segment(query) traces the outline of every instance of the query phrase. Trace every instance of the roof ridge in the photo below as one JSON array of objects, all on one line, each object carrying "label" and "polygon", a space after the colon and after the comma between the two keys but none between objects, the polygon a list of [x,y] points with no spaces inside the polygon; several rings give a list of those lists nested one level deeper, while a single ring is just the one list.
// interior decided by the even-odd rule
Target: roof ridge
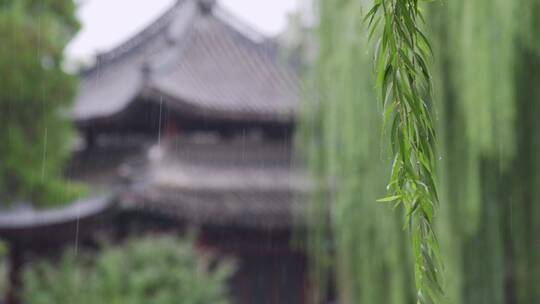
[{"label": "roof ridge", "polygon": [[216,11],[213,15],[217,21],[221,22],[237,35],[253,44],[258,52],[263,52],[267,55],[274,61],[278,59],[278,52],[285,46],[272,36],[262,33],[253,26],[248,23],[226,8],[220,5],[216,5]]},{"label": "roof ridge", "polygon": [[179,0],[148,25],[143,27],[142,30],[137,33],[115,47],[97,56],[97,61],[101,63],[113,60],[127,53],[145,42],[149,38],[162,30],[167,28],[174,19],[178,9],[187,1],[185,0]]},{"label": "roof ridge", "polygon": [[258,30],[257,29],[240,18],[235,14],[223,6],[218,3],[214,7],[213,16],[215,17],[229,26],[243,36],[251,40],[255,43],[261,43],[270,38],[265,35]]},{"label": "roof ridge", "polygon": [[[231,31],[238,37],[252,44],[252,46],[256,48],[258,52],[262,51],[266,53],[270,51],[275,51],[281,47],[278,41],[277,41],[271,37],[259,32],[258,30],[244,21],[231,11],[221,5],[217,2],[213,2],[213,9],[206,14],[199,14],[196,18],[192,20],[191,25],[197,22],[197,19],[210,17],[221,23]],[[149,62],[149,65],[153,67],[151,72],[156,72],[160,70],[158,73],[164,72],[158,63],[154,62]],[[164,62],[168,62],[167,59],[161,58],[156,62],[161,62],[162,66]],[[177,47],[181,41],[174,37],[174,43]],[[184,39],[191,34],[189,30],[184,33],[183,37]],[[196,4],[200,5],[203,0],[195,0]],[[170,25],[174,25],[174,20]],[[179,54],[174,58],[177,58]],[[199,5],[199,10],[201,9]]]}]

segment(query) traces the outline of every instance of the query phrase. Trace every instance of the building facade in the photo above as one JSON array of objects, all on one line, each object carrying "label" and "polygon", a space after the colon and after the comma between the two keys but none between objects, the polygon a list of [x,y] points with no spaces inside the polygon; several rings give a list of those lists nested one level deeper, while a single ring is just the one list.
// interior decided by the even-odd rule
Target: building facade
[{"label": "building facade", "polygon": [[293,238],[303,233],[301,217],[309,184],[293,152],[293,141],[300,94],[298,75],[292,62],[275,41],[259,34],[212,1],[196,0],[180,0],[153,23],[121,45],[97,57],[95,65],[83,73],[80,93],[72,114],[83,139],[80,151],[75,156],[70,174],[74,178],[88,183],[95,193],[114,193],[119,206],[115,223],[120,234],[129,235],[141,230],[164,233],[183,233],[193,230],[197,232],[199,249],[237,260],[238,270],[231,284],[235,303],[303,303],[307,302],[309,285],[306,257],[300,246],[293,245]]}]

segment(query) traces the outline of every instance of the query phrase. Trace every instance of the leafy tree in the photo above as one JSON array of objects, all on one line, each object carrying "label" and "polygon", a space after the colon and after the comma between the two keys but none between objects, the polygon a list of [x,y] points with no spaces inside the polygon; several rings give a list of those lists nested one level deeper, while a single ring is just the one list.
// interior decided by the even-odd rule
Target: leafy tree
[{"label": "leafy tree", "polygon": [[[408,245],[407,234],[403,232],[404,222],[401,213],[394,210],[387,204],[375,202],[385,195],[392,156],[387,145],[381,139],[382,120],[381,110],[374,87],[375,81],[373,70],[373,41],[368,41],[368,31],[363,20],[370,1],[338,0],[319,0],[318,7],[320,22],[316,34],[319,45],[318,56],[310,79],[317,96],[308,96],[301,130],[309,158],[309,163],[319,190],[309,216],[313,222],[309,242],[314,264],[312,268],[319,286],[326,287],[329,274],[336,272],[338,303],[384,303],[391,304],[414,303],[414,291],[413,257]],[[314,106],[313,99],[319,102]],[[327,303],[323,297],[320,302]],[[330,240],[334,246],[328,246]]]},{"label": "leafy tree", "polygon": [[[452,303],[511,303],[524,304],[540,302],[540,244],[538,236],[540,232],[540,160],[538,150],[540,143],[540,91],[537,86],[540,81],[540,3],[536,0],[451,0],[424,6],[425,28],[427,39],[405,20],[403,5],[414,8],[417,1],[373,0],[319,0],[320,23],[317,32],[320,47],[314,75],[318,103],[316,109],[308,109],[303,129],[309,145],[310,164],[320,188],[311,216],[315,220],[310,241],[319,281],[328,277],[330,266],[335,266],[339,299],[344,303],[414,303],[417,297],[412,294],[414,279],[410,265],[417,252],[410,253],[399,226],[407,226],[402,217],[426,217],[426,210],[416,209],[416,213],[404,213],[392,219],[387,207],[373,202],[384,194],[385,176],[394,170],[387,165],[395,160],[388,151],[397,148],[399,158],[420,160],[413,168],[423,162],[414,154],[431,150],[402,149],[399,144],[408,138],[402,127],[410,127],[415,132],[435,128],[438,132],[439,152],[426,160],[439,166],[439,198],[442,203],[436,220],[428,223],[438,234],[445,263],[444,280],[421,282],[420,291],[429,293],[443,283],[445,294],[419,300],[429,303],[443,303],[447,299]],[[434,61],[423,60],[433,65],[434,103],[429,96],[429,82],[421,81],[418,91],[436,118],[425,123],[414,117],[418,107],[410,103],[414,96],[399,96],[400,92],[392,92],[400,82],[425,76],[418,57],[410,40],[416,35],[416,41],[430,39]],[[392,174],[390,189],[395,194],[385,200],[407,205],[400,192],[415,193],[395,186],[416,180],[400,170],[397,178]],[[408,118],[397,117],[397,132],[387,132],[394,147],[379,144],[380,126],[386,119],[389,130],[397,112]],[[380,26],[370,34],[362,20],[375,2],[379,14],[369,14],[366,23]],[[411,145],[430,146],[432,137],[411,140]],[[387,35],[377,47],[377,39],[365,42],[368,35]],[[384,105],[376,105],[374,91],[381,95]],[[397,73],[395,69],[402,69],[404,77],[386,80]],[[426,265],[419,273],[440,268]],[[371,78],[374,57],[375,70],[378,80]],[[431,246],[428,235],[421,249]],[[426,202],[438,200],[428,193]],[[328,246],[329,239],[334,241],[334,247]]]},{"label": "leafy tree", "polygon": [[451,0],[442,5],[432,5],[429,14],[436,62],[437,108],[442,149],[441,174],[441,197],[445,203],[441,205],[441,233],[442,249],[446,256],[449,297],[457,303],[513,303],[524,304],[540,302],[540,291],[537,287],[540,283],[540,220],[540,194],[540,160],[538,150],[540,139],[540,128],[538,117],[540,113],[540,92],[537,87],[540,80],[540,2],[533,0],[506,1],[502,0]]},{"label": "leafy tree", "polygon": [[61,203],[72,199],[80,191],[79,187],[67,183],[63,178],[64,163],[69,155],[73,131],[68,119],[69,108],[75,94],[77,85],[75,77],[66,74],[62,68],[64,48],[71,37],[76,33],[78,26],[75,16],[75,6],[72,0],[8,0],[0,2],[0,69],[2,76],[0,83],[0,168],[0,201],[4,204],[16,201],[30,201],[39,206]]},{"label": "leafy tree", "polygon": [[170,304],[174,303],[193,304],[204,304],[209,303],[224,304],[228,303],[227,281],[233,270],[231,263],[217,263],[209,256],[198,256],[191,242],[180,241],[172,237],[148,237],[137,240],[133,239],[121,246],[105,248],[95,257],[82,254],[77,255],[72,251],[64,256],[58,264],[43,262],[36,265],[30,265],[25,277],[24,303],[35,304],[70,304],[74,303],[87,304],[103,303],[122,304]]}]

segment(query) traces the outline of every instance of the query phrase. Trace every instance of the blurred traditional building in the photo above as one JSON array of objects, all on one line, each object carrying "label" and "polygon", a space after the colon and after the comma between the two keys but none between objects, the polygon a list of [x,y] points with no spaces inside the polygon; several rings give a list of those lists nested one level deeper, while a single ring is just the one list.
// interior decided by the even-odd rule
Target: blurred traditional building
[{"label": "blurred traditional building", "polygon": [[294,64],[276,42],[261,35],[211,1],[181,0],[153,23],[124,43],[110,51],[98,56],[95,66],[83,73],[81,89],[74,111],[75,120],[84,140],[81,150],[76,155],[71,173],[74,178],[88,182],[96,192],[118,192],[120,209],[116,224],[126,235],[135,229],[159,231],[183,231],[194,227],[198,232],[200,249],[236,257],[239,269],[233,283],[235,303],[306,303],[307,276],[305,255],[290,243],[296,229],[295,213],[302,212],[302,198],[310,185],[297,167],[293,151],[293,136],[299,101],[299,82]]}]

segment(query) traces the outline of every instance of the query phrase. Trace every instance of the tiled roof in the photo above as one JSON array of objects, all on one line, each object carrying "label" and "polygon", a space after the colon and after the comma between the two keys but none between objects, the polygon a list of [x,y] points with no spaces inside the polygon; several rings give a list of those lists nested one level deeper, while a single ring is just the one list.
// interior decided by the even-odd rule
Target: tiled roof
[{"label": "tiled roof", "polygon": [[109,52],[98,57],[97,65],[83,75],[81,92],[75,106],[74,115],[77,120],[81,121],[110,116],[119,113],[140,96],[156,101],[163,100],[172,108],[189,114],[222,119],[281,122],[292,122],[298,105],[299,92],[297,75],[286,61],[280,59],[276,44],[252,31],[243,30],[238,21],[218,6],[208,13],[202,12],[197,0],[180,1],[154,23],[125,43]]},{"label": "tiled roof", "polygon": [[271,230],[284,229],[289,229],[296,224],[295,214],[300,214],[303,205],[299,203],[300,197],[296,194],[291,192],[259,191],[193,191],[170,188],[149,187],[131,196],[124,197],[123,201],[127,203],[123,206],[129,210],[138,210],[157,214],[193,225],[203,225],[237,227],[247,227]]},{"label": "tiled roof", "polygon": [[122,196],[123,206],[128,209],[142,210],[162,214],[191,224],[212,225],[244,226],[271,229],[289,228],[293,225],[295,212],[301,212],[300,208],[305,207],[305,195],[309,187],[307,180],[296,167],[290,156],[290,150],[282,144],[248,144],[240,142],[194,144],[183,142],[178,145],[168,144],[163,146],[160,159],[149,163],[143,174],[137,174],[140,178],[140,182]]},{"label": "tiled roof", "polygon": [[94,66],[82,74],[80,92],[74,106],[74,119],[79,120],[84,120],[105,117],[116,114],[124,109],[138,96],[144,85],[142,66],[154,56],[163,50],[168,48],[170,43],[167,30],[183,5],[179,2],[147,28],[126,42],[104,54],[98,55]]},{"label": "tiled roof", "polygon": [[77,233],[83,234],[87,232],[93,225],[96,220],[110,211],[115,207],[115,201],[109,197],[93,197],[76,202],[66,207],[54,209],[39,210],[26,208],[0,212],[0,237],[12,241],[22,243],[28,242],[30,246],[38,246],[43,241],[72,242]]}]

